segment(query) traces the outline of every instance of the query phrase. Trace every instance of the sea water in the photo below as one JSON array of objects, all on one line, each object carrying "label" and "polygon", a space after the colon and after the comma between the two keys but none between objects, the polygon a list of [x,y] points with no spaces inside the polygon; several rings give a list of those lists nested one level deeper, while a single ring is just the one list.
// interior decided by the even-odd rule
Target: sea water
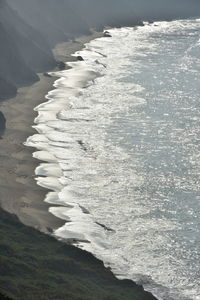
[{"label": "sea water", "polygon": [[130,278],[142,285],[161,299],[191,299],[195,300],[200,299],[200,249],[199,158],[199,116],[200,82],[200,19],[147,23],[142,27],[114,29],[110,30],[111,38],[105,37],[91,41],[83,50],[74,54],[83,56],[84,61],[67,63],[72,68],[52,74],[60,78],[54,83],[55,89],[47,94],[47,101],[36,108],[38,116],[35,120],[35,127],[38,133],[28,139],[26,144],[39,149],[32,155],[43,161],[36,170],[38,184],[50,190],[46,197],[45,201],[52,204],[50,212],[67,221],[64,226],[54,232],[57,237],[72,240],[77,246],[92,252],[114,271],[119,278]]}]

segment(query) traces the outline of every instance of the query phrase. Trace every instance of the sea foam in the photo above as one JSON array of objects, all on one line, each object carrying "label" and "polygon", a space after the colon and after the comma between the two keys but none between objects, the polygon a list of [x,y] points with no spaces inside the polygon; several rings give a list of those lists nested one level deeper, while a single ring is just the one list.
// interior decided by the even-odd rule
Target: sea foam
[{"label": "sea foam", "polygon": [[[66,221],[65,225],[53,233],[59,238],[70,239],[78,246],[95,254],[121,278],[130,278],[142,284],[161,299],[191,299],[198,300],[198,280],[195,276],[197,261],[195,243],[188,249],[190,243],[186,236],[190,227],[195,228],[196,215],[191,199],[196,199],[196,185],[191,174],[196,174],[196,167],[186,172],[188,160],[180,160],[190,150],[190,162],[195,166],[197,162],[196,148],[197,130],[196,125],[181,128],[190,120],[196,120],[195,95],[188,95],[190,88],[184,80],[189,74],[196,74],[199,60],[197,40],[196,36],[199,31],[199,23],[195,20],[179,20],[181,21],[148,23],[143,27],[114,29],[110,30],[112,37],[93,40],[81,51],[75,52],[75,56],[81,55],[85,61],[70,62],[68,70],[51,73],[52,76],[61,77],[54,82],[54,89],[46,97],[47,101],[34,109],[38,112],[34,128],[39,133],[27,139],[26,145],[37,148],[33,156],[43,161],[35,170],[37,183],[51,191],[46,194],[45,202],[52,204],[49,212]],[[192,220],[184,215],[188,222],[186,230],[181,220],[186,210],[193,216]],[[197,81],[194,75],[191,90],[197,90]],[[189,252],[192,267],[187,267],[188,261],[186,256]],[[181,115],[189,110],[192,115]],[[191,197],[188,204],[186,193]],[[176,193],[180,193],[180,198],[175,198]],[[184,84],[177,85],[182,79]],[[177,165],[181,167],[180,175]],[[181,205],[188,207],[182,210]],[[188,132],[187,137],[183,133]]]}]

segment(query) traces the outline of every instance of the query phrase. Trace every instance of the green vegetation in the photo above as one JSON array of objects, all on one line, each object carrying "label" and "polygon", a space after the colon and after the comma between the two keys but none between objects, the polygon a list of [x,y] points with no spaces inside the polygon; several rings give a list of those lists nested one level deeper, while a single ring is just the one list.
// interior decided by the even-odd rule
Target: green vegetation
[{"label": "green vegetation", "polygon": [[3,296],[6,295],[14,300],[63,300],[67,299],[72,300],[92,300],[96,299],[101,300],[126,300],[130,299],[135,300],[156,300],[151,294],[144,292],[142,287],[138,287],[134,282],[127,280],[120,281],[114,277],[110,270],[105,268],[102,262],[93,257],[91,254],[74,247],[58,241],[52,237],[41,233],[34,229],[23,225],[16,217],[7,213],[0,209],[0,294],[0,299],[10,299]]},{"label": "green vegetation", "polygon": [[1,293],[0,294],[0,300],[13,300],[11,298],[6,296]]}]

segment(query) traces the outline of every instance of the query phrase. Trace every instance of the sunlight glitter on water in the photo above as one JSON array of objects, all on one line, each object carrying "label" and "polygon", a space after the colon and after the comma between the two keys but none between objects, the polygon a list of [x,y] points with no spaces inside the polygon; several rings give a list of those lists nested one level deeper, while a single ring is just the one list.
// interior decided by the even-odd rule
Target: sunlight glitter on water
[{"label": "sunlight glitter on water", "polygon": [[[79,246],[93,253],[111,267],[118,276],[132,279],[142,284],[161,299],[199,299],[199,256],[200,252],[199,233],[199,150],[199,71],[200,63],[199,40],[200,24],[196,19],[170,22],[160,22],[136,28],[111,29],[112,38],[97,39],[89,43],[83,51],[77,53],[84,57],[85,61],[73,63],[72,69],[60,73],[61,78],[55,82],[56,90],[49,93],[47,102],[37,108],[39,115],[36,121],[39,134],[29,138],[27,143],[38,148],[38,152],[34,156],[49,163],[41,165],[36,171],[38,184],[55,191],[47,195],[45,200],[62,206],[49,209],[52,213],[70,222],[55,232],[57,236],[64,238],[74,238],[79,240]],[[99,73],[105,76],[98,77]]]}]

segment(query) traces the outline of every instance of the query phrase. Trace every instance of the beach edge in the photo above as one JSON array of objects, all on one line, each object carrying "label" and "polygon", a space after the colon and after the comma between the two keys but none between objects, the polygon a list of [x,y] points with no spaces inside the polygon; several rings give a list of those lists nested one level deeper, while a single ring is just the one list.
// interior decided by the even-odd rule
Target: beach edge
[{"label": "beach edge", "polygon": [[[0,179],[0,206],[6,211],[16,215],[23,224],[33,227],[45,233],[51,233],[56,229],[62,226],[65,222],[51,214],[48,210],[51,205],[44,202],[45,197],[48,192],[48,190],[37,185],[35,179],[35,168],[39,165],[39,161],[31,156],[35,149],[30,147],[26,147],[24,143],[28,137],[37,133],[32,127],[34,124],[34,120],[37,116],[37,112],[34,111],[34,108],[45,101],[45,96],[54,88],[53,85],[56,79],[55,77],[51,77],[44,73],[39,73],[39,81],[28,86],[20,88],[16,96],[0,103],[0,109],[6,120],[6,129],[0,141],[1,145],[0,150],[0,166],[1,170]],[[53,50],[56,61],[68,62],[73,60],[72,54],[84,48],[84,45],[94,39],[102,36],[102,32],[94,32],[90,35],[86,36],[81,36],[75,40],[57,44]],[[56,71],[54,69],[50,71]]]}]

